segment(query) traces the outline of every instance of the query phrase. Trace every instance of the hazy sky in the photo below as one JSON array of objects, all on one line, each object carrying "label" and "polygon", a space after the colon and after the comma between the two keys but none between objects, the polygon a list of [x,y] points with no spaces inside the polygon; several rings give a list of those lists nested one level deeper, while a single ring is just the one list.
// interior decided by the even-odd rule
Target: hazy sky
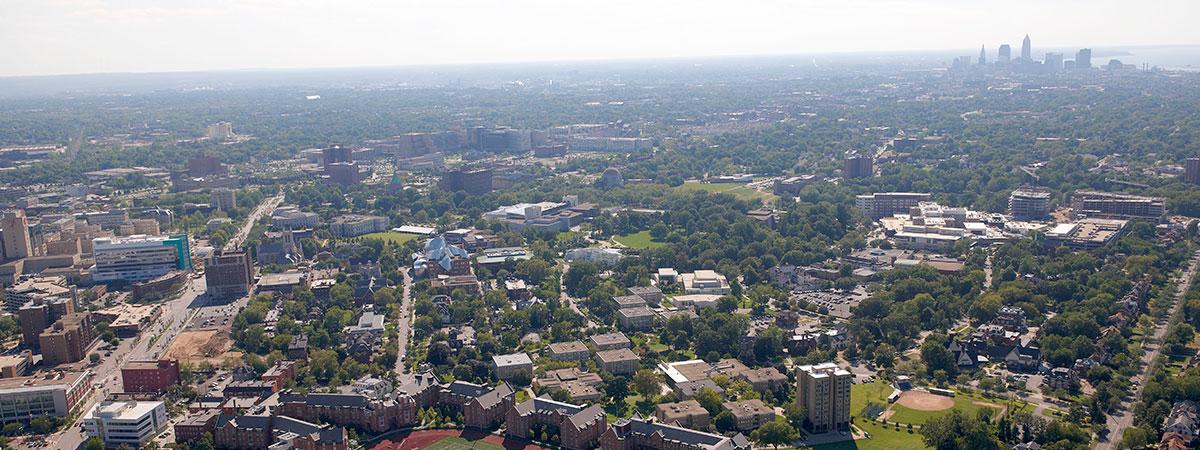
[{"label": "hazy sky", "polygon": [[1038,59],[1038,46],[1095,46],[1200,43],[1200,0],[737,0],[607,0],[601,1],[529,0],[0,0],[0,76],[105,72],[142,72],[221,69],[325,67],[613,58],[864,51],[964,49],[1010,43],[1016,53],[1024,33],[1031,34]]}]

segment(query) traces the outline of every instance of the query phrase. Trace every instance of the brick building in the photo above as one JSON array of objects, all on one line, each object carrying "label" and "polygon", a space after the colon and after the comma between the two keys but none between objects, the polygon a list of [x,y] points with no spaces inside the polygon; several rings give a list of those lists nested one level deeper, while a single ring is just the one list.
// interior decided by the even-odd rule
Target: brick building
[{"label": "brick building", "polygon": [[162,359],[155,361],[130,361],[121,370],[123,389],[126,392],[151,393],[164,393],[172,386],[181,382],[180,367],[178,361],[170,359]]},{"label": "brick building", "polygon": [[531,435],[531,429],[535,427],[559,430],[561,447],[571,450],[581,450],[593,447],[608,426],[605,411],[598,405],[584,407],[542,398],[533,398],[509,408],[506,415],[506,432],[510,436],[527,440]]}]

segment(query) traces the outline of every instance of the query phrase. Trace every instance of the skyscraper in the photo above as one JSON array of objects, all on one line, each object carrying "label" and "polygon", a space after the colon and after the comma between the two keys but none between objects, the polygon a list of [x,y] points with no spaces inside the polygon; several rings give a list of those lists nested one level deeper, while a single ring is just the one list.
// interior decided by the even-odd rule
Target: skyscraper
[{"label": "skyscraper", "polygon": [[986,57],[986,53],[985,46],[981,45],[981,47],[979,55],[979,65],[985,65],[987,64]]},{"label": "skyscraper", "polygon": [[1026,35],[1023,40],[1022,44],[1021,53],[1021,59],[1027,61],[1032,61],[1031,52],[1031,41],[1029,35]]},{"label": "skyscraper", "polygon": [[1088,69],[1092,67],[1091,62],[1092,50],[1089,48],[1083,48],[1078,51],[1075,60],[1074,68],[1079,69]]},{"label": "skyscraper", "polygon": [[1048,72],[1056,72],[1063,69],[1064,54],[1049,52],[1045,54],[1043,66]]},{"label": "skyscraper", "polygon": [[1011,58],[1011,47],[1007,44],[1003,44],[999,47],[997,63],[1000,64],[1004,64],[1010,62]]},{"label": "skyscraper", "polygon": [[0,222],[0,229],[2,233],[4,256],[6,260],[13,260],[25,258],[33,256],[33,248],[29,232],[27,219],[24,211],[19,209],[6,212]]},{"label": "skyscraper", "polygon": [[1193,157],[1186,160],[1184,181],[1187,183],[1196,184],[1200,184],[1200,158]]}]

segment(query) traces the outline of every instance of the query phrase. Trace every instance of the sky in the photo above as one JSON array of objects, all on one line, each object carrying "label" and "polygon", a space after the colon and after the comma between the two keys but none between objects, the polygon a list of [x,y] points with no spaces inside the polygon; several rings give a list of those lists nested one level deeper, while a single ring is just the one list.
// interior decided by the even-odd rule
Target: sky
[{"label": "sky", "polygon": [[0,0],[0,76],[94,73],[381,66],[674,57],[976,49],[983,43],[990,49],[1007,42],[1016,52],[1025,33],[1031,34],[1037,59],[1039,46],[1066,48],[1200,43],[1200,0],[729,0],[607,0],[601,1],[533,0]]}]

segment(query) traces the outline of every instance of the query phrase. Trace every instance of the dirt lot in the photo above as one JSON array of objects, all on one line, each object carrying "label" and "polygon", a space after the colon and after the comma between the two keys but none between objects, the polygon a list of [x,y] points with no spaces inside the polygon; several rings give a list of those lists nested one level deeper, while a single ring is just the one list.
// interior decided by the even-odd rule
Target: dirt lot
[{"label": "dirt lot", "polygon": [[197,364],[206,361],[219,367],[226,359],[240,359],[241,355],[239,352],[231,352],[232,341],[227,330],[190,330],[180,333],[172,343],[167,352],[167,357],[177,359],[183,363]]},{"label": "dirt lot", "polygon": [[919,391],[908,391],[903,393],[897,401],[898,404],[911,409],[921,411],[942,411],[954,407],[954,402],[952,398]]}]

